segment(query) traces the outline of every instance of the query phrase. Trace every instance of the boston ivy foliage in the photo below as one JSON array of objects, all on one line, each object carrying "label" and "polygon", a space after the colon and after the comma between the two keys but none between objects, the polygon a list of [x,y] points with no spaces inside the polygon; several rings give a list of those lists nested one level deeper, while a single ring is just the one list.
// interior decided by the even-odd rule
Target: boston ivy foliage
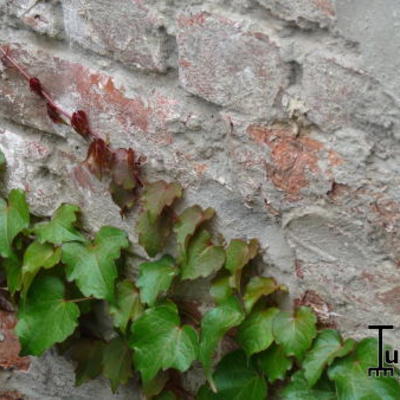
[{"label": "boston ivy foliage", "polygon": [[[288,290],[270,277],[258,276],[255,261],[261,249],[257,240],[234,239],[227,243],[209,229],[209,222],[215,215],[214,209],[193,205],[177,215],[173,207],[183,194],[181,186],[174,182],[143,182],[140,172],[141,160],[132,149],[115,149],[99,134],[91,129],[87,114],[81,109],[70,114],[55,103],[38,78],[32,77],[11,55],[11,47],[0,47],[0,59],[6,68],[15,68],[28,83],[30,89],[43,100],[49,117],[54,124],[68,124],[89,143],[88,153],[83,165],[100,179],[106,175],[110,181],[110,192],[122,215],[139,203],[140,207],[136,228],[139,242],[150,258],[137,266],[138,278],[132,279],[127,255],[130,244],[126,233],[114,227],[104,226],[91,238],[79,228],[79,207],[68,204],[61,205],[50,220],[38,221],[37,217],[31,218],[24,191],[12,190],[6,199],[0,199],[0,280],[5,279],[10,298],[18,307],[18,323],[15,329],[21,343],[21,354],[39,356],[54,345],[74,360],[76,367],[76,384],[80,385],[101,375],[109,379],[112,391],[132,379],[139,380],[144,398],[158,400],[194,399],[201,400],[263,400],[269,398],[288,400],[394,400],[400,399],[400,383],[393,377],[368,377],[367,370],[376,363],[376,340],[367,338],[359,342],[342,338],[338,331],[318,328],[316,315],[309,307],[302,307],[290,311],[281,311],[274,299],[275,293]],[[200,278],[206,278],[214,305],[204,303],[201,313],[195,303],[186,303],[178,296],[180,284],[185,280],[185,287]],[[195,394],[185,389],[180,375],[190,373],[200,365],[204,373],[204,383]],[[99,320],[108,317],[114,332],[105,336]],[[5,170],[5,157],[0,151],[0,174]]]},{"label": "boston ivy foliage", "polygon": [[[55,344],[75,362],[77,386],[100,375],[109,379],[112,390],[132,379],[140,380],[144,398],[159,400],[187,399],[210,400],[263,400],[269,398],[288,400],[394,400],[400,398],[400,385],[394,377],[368,378],[367,369],[376,363],[376,340],[365,339],[358,343],[352,339],[343,339],[337,330],[317,328],[317,316],[309,307],[300,307],[292,311],[281,311],[274,300],[274,293],[287,290],[272,278],[258,276],[254,261],[259,253],[260,246],[256,240],[233,239],[229,244],[212,234],[207,223],[215,216],[214,210],[194,205],[177,215],[174,211],[175,202],[182,197],[182,188],[178,184],[159,181],[146,184],[142,193],[137,227],[140,242],[149,256],[149,260],[137,265],[137,277],[134,281],[129,272],[127,252],[130,243],[126,233],[114,227],[104,226],[92,238],[79,229],[79,207],[67,204],[61,205],[51,219],[39,221],[37,217],[32,217],[23,191],[12,189],[7,198],[0,200],[0,237],[1,271],[7,283],[11,298],[18,306],[18,321],[16,331],[21,343],[21,354],[39,356]],[[214,306],[206,303],[202,314],[194,305],[188,306],[177,296],[180,282],[207,277]],[[195,394],[186,392],[178,376],[200,366],[204,372],[204,383]],[[113,333],[105,337],[99,326],[99,309],[106,313],[114,327]],[[169,255],[164,249],[168,242]]]}]

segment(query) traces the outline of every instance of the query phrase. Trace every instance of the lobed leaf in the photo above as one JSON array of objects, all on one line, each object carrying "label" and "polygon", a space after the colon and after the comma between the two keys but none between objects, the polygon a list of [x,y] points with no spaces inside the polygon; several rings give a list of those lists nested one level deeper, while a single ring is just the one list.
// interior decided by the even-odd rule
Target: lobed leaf
[{"label": "lobed leaf", "polygon": [[307,353],[303,362],[304,376],[310,386],[313,386],[321,376],[325,368],[333,362],[335,358],[345,357],[353,348],[355,344],[354,340],[350,339],[343,341],[339,333],[334,330],[327,329],[319,333],[315,341],[311,350]]},{"label": "lobed leaf", "polygon": [[206,277],[222,268],[225,261],[225,252],[223,247],[214,245],[211,239],[211,235],[207,230],[203,229],[198,232],[195,235],[191,240],[188,247],[186,261],[181,265],[182,275],[182,279],[196,279],[200,277]]},{"label": "lobed leaf", "polygon": [[286,288],[280,285],[278,285],[274,278],[259,277],[252,277],[246,287],[243,300],[246,312],[250,312],[259,299],[264,296],[267,296],[277,291],[282,289],[286,290]]},{"label": "lobed leaf", "polygon": [[241,276],[243,268],[258,254],[260,247],[259,243],[255,238],[247,242],[243,240],[239,239],[233,239],[229,244],[226,250],[226,259],[225,268],[231,272],[232,276],[232,283],[231,281],[233,287],[239,289],[240,287]]},{"label": "lobed leaf", "polygon": [[128,325],[129,321],[137,319],[143,313],[143,307],[140,301],[138,290],[133,283],[128,280],[123,281],[118,283],[116,287],[116,299],[115,304],[109,304],[110,313],[113,317],[114,326],[120,329],[122,333],[125,333]]},{"label": "lobed leaf", "polygon": [[78,324],[78,318],[80,314],[78,306],[65,300],[65,286],[61,279],[51,276],[45,276],[39,278],[34,281],[27,296],[26,302],[20,304],[18,315],[18,322],[15,329],[21,344],[21,354],[39,356],[46,350],[56,343],[62,342],[73,333]]},{"label": "lobed leaf", "polygon": [[236,337],[238,344],[243,348],[249,358],[253,354],[258,353],[268,348],[273,343],[274,339],[272,331],[273,322],[275,317],[280,311],[276,308],[272,307],[264,310],[253,311],[242,323],[239,327]]},{"label": "lobed leaf", "polygon": [[144,247],[149,256],[154,257],[164,248],[166,241],[170,234],[172,229],[172,215],[169,209],[175,200],[182,196],[182,189],[180,185],[176,183],[169,183],[162,181],[159,181],[145,185],[141,200],[142,204],[142,211],[139,217],[137,225],[137,230],[139,234],[139,244]]},{"label": "lobed leaf", "polygon": [[252,364],[248,362],[246,355],[242,351],[238,350],[225,356],[218,365],[212,379],[215,383],[215,393],[206,386],[203,386],[198,394],[197,399],[202,400],[265,400],[267,397],[267,386],[263,376],[259,374]]},{"label": "lobed leaf", "polygon": [[0,256],[5,258],[13,256],[12,244],[14,239],[21,231],[29,226],[30,218],[28,205],[26,201],[25,193],[22,190],[14,189],[9,192],[8,201],[0,198]]},{"label": "lobed leaf", "polygon": [[182,372],[186,371],[197,357],[198,353],[198,338],[197,333],[192,327],[187,325],[181,326],[177,307],[173,302],[168,302],[159,306],[146,310],[143,315],[134,322],[132,326],[132,335],[130,340],[130,344],[134,351],[134,364],[141,374],[143,382],[147,382],[154,378],[160,370],[165,370],[169,368],[174,368]]},{"label": "lobed leaf", "polygon": [[215,215],[215,210],[211,208],[204,210],[198,205],[195,205],[184,210],[178,217],[173,229],[176,234],[177,238],[177,242],[179,250],[180,256],[180,261],[186,261],[186,254],[189,242],[200,225],[209,220]]},{"label": "lobed leaf", "polygon": [[62,261],[67,265],[66,272],[68,281],[75,281],[82,293],[86,296],[92,296],[98,299],[105,299],[113,303],[114,301],[114,282],[117,276],[117,271],[115,262],[120,256],[121,250],[129,246],[129,242],[126,233],[114,227],[103,226],[97,234],[94,241],[87,244],[75,243],[65,243],[62,248]]},{"label": "lobed leaf", "polygon": [[201,362],[211,385],[213,385],[211,377],[212,373],[213,355],[220,341],[227,332],[232,328],[240,325],[243,320],[245,315],[238,300],[232,296],[223,303],[208,311],[204,316],[201,323],[200,348],[199,355],[199,359]]},{"label": "lobed leaf", "polygon": [[60,245],[67,242],[75,241],[84,242],[85,238],[75,227],[77,220],[77,214],[80,210],[78,206],[67,204],[63,204],[54,213],[50,221],[36,224],[33,229],[40,243],[46,243],[44,242],[52,243],[56,245]]},{"label": "lobed leaf", "polygon": [[264,372],[269,382],[272,383],[278,380],[284,380],[286,375],[287,371],[291,369],[293,364],[293,360],[287,357],[282,347],[276,344],[272,344],[267,350],[259,354],[257,357],[258,364],[263,372]]},{"label": "lobed leaf", "polygon": [[139,266],[140,276],[137,282],[137,284],[140,289],[140,297],[142,302],[147,304],[152,307],[160,294],[168,290],[174,278],[178,273],[175,261],[170,255],[166,255],[156,261],[143,263]]},{"label": "lobed leaf", "polygon": [[377,340],[372,338],[366,338],[356,345],[353,352],[345,358],[337,359],[328,370],[329,378],[335,382],[337,392],[338,400],[383,400],[395,400],[399,398],[400,389],[400,385],[397,379],[393,377],[372,377],[368,376],[368,368],[375,366],[377,361]]},{"label": "lobed leaf", "polygon": [[297,360],[302,360],[306,350],[310,348],[312,342],[316,335],[316,317],[313,311],[308,307],[301,307],[295,311],[294,315],[289,312],[281,312],[275,317],[273,325],[273,332],[276,342],[282,346],[287,356],[296,356]]}]

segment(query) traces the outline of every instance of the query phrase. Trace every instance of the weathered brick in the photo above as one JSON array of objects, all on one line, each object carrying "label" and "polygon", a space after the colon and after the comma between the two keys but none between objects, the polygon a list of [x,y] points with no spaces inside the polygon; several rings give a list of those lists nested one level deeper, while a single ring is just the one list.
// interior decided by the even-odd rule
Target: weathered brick
[{"label": "weathered brick", "polygon": [[260,4],[270,10],[275,15],[290,22],[294,22],[300,26],[305,28],[312,27],[313,24],[317,24],[323,27],[331,25],[335,18],[335,6],[333,0],[257,0]]},{"label": "weathered brick", "polygon": [[117,3],[107,0],[88,0],[84,2],[77,0],[64,0],[63,5],[65,26],[68,37],[83,47],[102,54],[110,55],[129,66],[155,71],[165,71],[167,67],[168,47],[168,37],[164,29],[162,20],[157,14],[147,7],[142,0],[121,0]]},{"label": "weathered brick", "polygon": [[41,1],[23,0],[15,0],[9,1],[9,0],[5,3],[4,8],[8,14],[8,15],[16,17],[22,24],[36,32],[50,36],[50,37],[59,38],[63,35],[63,21],[61,7],[58,1],[45,2]]},{"label": "weathered brick", "polygon": [[10,369],[14,368],[22,370],[28,370],[30,363],[29,357],[19,357],[20,347],[18,339],[13,331],[17,321],[14,313],[5,311],[1,309],[0,310],[0,368]]},{"label": "weathered brick", "polygon": [[268,118],[275,101],[281,90],[285,88],[288,82],[288,69],[280,58],[278,46],[265,34],[244,29],[237,21],[200,11],[195,13],[183,13],[177,17],[178,31],[177,39],[179,54],[179,73],[181,84],[186,90],[209,101],[231,109],[263,116]]},{"label": "weathered brick", "polygon": [[304,71],[303,75],[302,88],[300,95],[304,100],[309,110],[307,114],[310,119],[324,130],[333,130],[343,127],[365,127],[371,124],[387,128],[398,122],[399,114],[399,109],[396,102],[383,88],[379,83],[363,71],[347,66],[337,56],[314,53],[307,57],[303,65]]}]

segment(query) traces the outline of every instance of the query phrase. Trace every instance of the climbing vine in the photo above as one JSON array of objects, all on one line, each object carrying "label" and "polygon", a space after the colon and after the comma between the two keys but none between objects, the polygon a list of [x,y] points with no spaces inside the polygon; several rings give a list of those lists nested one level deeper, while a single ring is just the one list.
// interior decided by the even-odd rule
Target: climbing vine
[{"label": "climbing vine", "polygon": [[[129,235],[116,227],[104,226],[92,237],[79,227],[79,207],[63,203],[50,219],[40,219],[31,215],[24,191],[16,189],[10,191],[7,198],[0,200],[0,271],[7,285],[9,300],[18,307],[16,332],[21,344],[21,355],[39,356],[54,345],[75,361],[77,385],[101,375],[109,379],[113,391],[133,378],[139,381],[144,399],[259,400],[275,397],[286,400],[334,400],[399,399],[400,385],[393,377],[368,377],[367,369],[376,364],[376,340],[343,339],[337,330],[320,328],[312,308],[302,306],[290,311],[280,310],[275,294],[288,291],[273,278],[258,275],[256,266],[261,248],[257,240],[232,239],[229,243],[210,229],[210,223],[215,216],[214,209],[193,205],[178,214],[174,208],[183,196],[182,186],[175,182],[146,182],[141,178],[139,164],[132,149],[114,149],[90,129],[86,113],[80,109],[70,116],[54,103],[38,79],[30,77],[15,61],[6,49],[2,49],[3,61],[19,70],[35,93],[44,99],[50,118],[56,123],[68,123],[89,142],[89,152],[85,164],[100,178],[106,173],[111,176],[111,190],[124,213],[136,203],[139,213],[135,230],[149,260],[135,265],[138,277],[132,278]],[[211,301],[202,304],[183,300],[178,291],[182,283],[189,292],[199,278],[207,278]],[[204,383],[196,393],[188,393],[184,377],[200,366],[204,375]],[[113,328],[107,335],[101,325],[102,318],[108,318]],[[5,157],[0,153],[0,171],[5,169]]]}]

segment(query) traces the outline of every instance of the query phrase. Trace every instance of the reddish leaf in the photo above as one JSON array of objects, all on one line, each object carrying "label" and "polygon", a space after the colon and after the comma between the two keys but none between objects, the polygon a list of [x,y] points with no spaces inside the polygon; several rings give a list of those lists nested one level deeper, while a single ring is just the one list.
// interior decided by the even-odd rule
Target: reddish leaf
[{"label": "reddish leaf", "polygon": [[89,122],[86,113],[82,110],[78,110],[73,113],[71,119],[71,124],[75,131],[85,138],[87,138],[91,136],[91,130],[90,132]]},{"label": "reddish leaf", "polygon": [[89,170],[94,174],[95,174],[98,179],[102,178],[104,172],[109,171],[111,163],[113,157],[113,153],[103,139],[96,139],[91,142],[88,150],[88,154],[86,159],[84,163],[88,166]]},{"label": "reddish leaf", "polygon": [[62,119],[60,114],[57,108],[52,104],[48,102],[46,103],[47,109],[47,113],[50,119],[55,123],[60,123],[65,124],[65,121]]},{"label": "reddish leaf", "polygon": [[129,208],[132,208],[136,201],[137,193],[137,189],[143,186],[140,176],[140,172],[141,158],[136,158],[135,152],[130,148],[128,149],[120,148],[114,151],[111,169],[112,179],[110,186],[110,191],[114,201],[121,209],[121,215],[124,215]]},{"label": "reddish leaf", "polygon": [[115,150],[112,164],[112,177],[113,181],[116,185],[121,186],[125,189],[133,189],[138,186],[142,186],[140,178],[140,160],[136,160],[135,154],[132,148],[128,149],[120,148]]},{"label": "reddish leaf", "polygon": [[41,97],[44,98],[43,89],[41,83],[39,79],[35,77],[31,77],[29,81],[29,85],[31,90],[32,91]]}]

